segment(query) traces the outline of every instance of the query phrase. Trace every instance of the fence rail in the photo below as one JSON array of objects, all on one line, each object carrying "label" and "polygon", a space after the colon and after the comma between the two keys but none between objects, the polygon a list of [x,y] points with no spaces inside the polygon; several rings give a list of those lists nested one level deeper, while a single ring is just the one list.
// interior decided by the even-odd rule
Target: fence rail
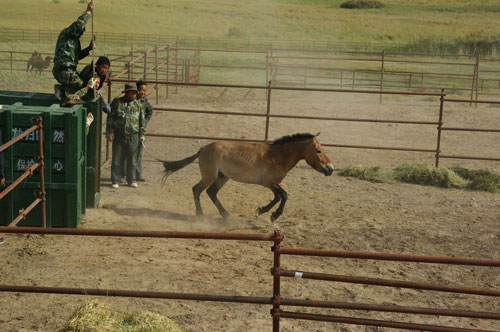
[{"label": "fence rail", "polygon": [[[184,232],[167,232],[128,230],[85,229],[64,229],[25,227],[10,227],[0,226],[0,232],[19,234],[39,234],[62,235],[173,238],[217,240],[273,241],[272,249],[274,261],[271,271],[273,278],[273,297],[258,297],[188,293],[181,293],[112,289],[96,289],[0,284],[0,292],[33,293],[95,296],[169,299],[199,301],[241,303],[260,305],[272,305],[273,332],[280,332],[280,318],[288,318],[332,322],[349,324],[417,330],[457,332],[469,331],[478,332],[494,332],[486,330],[394,321],[294,312],[282,310],[282,306],[325,308],[374,312],[402,313],[410,315],[444,316],[472,318],[487,320],[500,320],[500,313],[460,310],[357,303],[352,303],[302,299],[291,299],[282,297],[280,281],[282,277],[287,277],[381,285],[377,283],[365,283],[376,279],[343,276],[344,279],[332,278],[331,274],[314,274],[307,272],[291,271],[283,269],[281,263],[281,255],[296,255],[384,260],[441,264],[452,264],[495,267],[500,267],[500,260],[489,260],[485,259],[408,255],[381,253],[357,252],[294,248],[282,248],[283,234],[276,230],[273,234],[247,234]],[[419,289],[449,291],[450,286],[433,285],[429,289],[428,284],[394,281],[383,286],[398,287],[407,287]],[[500,297],[499,291],[491,293],[470,292],[470,288],[457,288],[452,290],[457,293],[483,295]],[[419,288],[414,285],[426,286]]]},{"label": "fence rail", "polygon": [[[435,154],[435,167],[439,166],[440,159],[445,158],[479,160],[500,161],[500,156],[471,156],[443,154],[441,150],[441,141],[444,131],[462,131],[492,133],[500,132],[500,129],[492,128],[456,128],[444,126],[444,110],[445,102],[461,103],[466,102],[470,104],[470,100],[446,98],[446,94],[444,90],[439,93],[395,91],[351,90],[319,88],[285,87],[273,86],[271,81],[266,86],[258,85],[218,84],[153,81],[146,80],[146,83],[161,85],[201,87],[231,88],[242,89],[255,89],[266,90],[267,96],[266,113],[249,113],[227,112],[174,108],[157,107],[158,111],[224,115],[233,116],[245,116],[265,118],[266,124],[262,139],[255,139],[251,140],[212,136],[188,135],[180,135],[156,133],[148,133],[148,136],[155,137],[186,138],[197,139],[226,140],[260,142],[268,142],[269,132],[269,123],[272,118],[301,119],[331,121],[341,121],[375,123],[396,123],[408,125],[421,125],[426,126],[437,125],[436,147],[408,147],[386,146],[359,145],[336,144],[329,142],[323,142],[322,146],[331,147],[380,150],[431,153]],[[290,114],[272,114],[271,101],[272,90],[336,93],[345,93],[391,95],[432,96],[440,98],[438,115],[436,121],[405,121],[386,119],[349,118],[294,115]],[[131,80],[110,78],[109,90],[114,82],[129,82]],[[500,104],[498,101],[477,100],[478,103]]]}]

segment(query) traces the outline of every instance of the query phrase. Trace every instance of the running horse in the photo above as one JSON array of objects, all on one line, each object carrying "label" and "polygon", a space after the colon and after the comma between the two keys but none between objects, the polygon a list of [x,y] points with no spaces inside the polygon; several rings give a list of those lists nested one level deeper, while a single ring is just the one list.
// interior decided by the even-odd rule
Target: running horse
[{"label": "running horse", "polygon": [[197,216],[203,214],[200,202],[200,195],[204,189],[207,193],[224,219],[228,217],[228,213],[217,198],[217,193],[229,179],[250,184],[259,184],[273,191],[274,197],[270,203],[256,210],[259,215],[267,212],[280,202],[279,207],[272,213],[270,218],[273,223],[282,213],[287,199],[287,194],[280,184],[287,174],[303,158],[311,167],[327,176],[331,175],[334,169],[317,138],[318,134],[300,133],[282,137],[270,143],[260,143],[216,141],[202,147],[196,154],[178,161],[163,161],[164,171],[163,184],[169,175],[181,169],[199,158],[199,166],[202,179],[192,187]]}]

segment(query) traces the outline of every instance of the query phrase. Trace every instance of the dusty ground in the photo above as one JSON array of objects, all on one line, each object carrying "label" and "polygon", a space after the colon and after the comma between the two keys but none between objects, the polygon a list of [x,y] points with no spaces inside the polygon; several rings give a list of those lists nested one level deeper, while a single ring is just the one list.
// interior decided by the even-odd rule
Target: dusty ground
[{"label": "dusty ground", "polygon": [[[205,193],[201,196],[206,217],[195,218],[191,187],[199,180],[198,165],[194,163],[170,177],[166,186],[160,186],[162,167],[155,159],[180,159],[195,153],[206,141],[149,138],[144,156],[144,174],[148,181],[137,189],[122,187],[116,190],[110,189],[109,168],[104,169],[102,208],[88,210],[81,227],[85,228],[270,233],[279,228],[285,235],[284,246],[347,250],[500,259],[500,194],[449,190],[405,184],[375,184],[334,176],[324,177],[301,162],[282,183],[290,196],[283,216],[272,224],[268,214],[256,217],[253,210],[272,199],[272,194],[262,187],[229,182],[218,196],[233,217],[223,222]],[[207,241],[7,235],[5,244],[1,246],[0,283],[54,286],[188,292],[228,295],[271,296],[272,288],[270,243],[219,241]],[[500,284],[500,269],[425,264],[306,258],[287,256],[282,261],[284,268],[307,271],[498,289]],[[283,297],[498,312],[500,300],[486,297],[303,280],[282,279]],[[272,113],[317,114],[328,116],[436,121],[439,103],[429,98],[387,97],[380,106],[377,96],[273,93]],[[270,306],[119,298],[99,298],[119,311],[147,310],[156,311],[175,320],[187,331],[271,331]],[[410,125],[288,120],[272,119],[270,125],[270,139],[297,132],[321,132],[320,142],[340,144],[435,148],[436,129],[434,125],[426,127]],[[82,296],[70,296],[2,293],[0,297],[0,331],[55,331],[68,319],[74,309],[90,299]],[[149,128],[149,132],[255,138],[263,138],[265,120],[241,116],[236,118],[165,113],[157,111]],[[167,105],[265,114],[265,97],[259,92],[229,91],[220,98],[220,90],[183,90],[168,101]],[[327,152],[337,168],[353,163],[391,167],[407,161],[434,162],[433,154],[328,148]],[[498,134],[483,134],[446,132],[443,137],[443,153],[498,156]],[[408,316],[374,313],[315,310],[322,313],[494,330],[500,330],[498,321],[481,321],[448,317]],[[445,125],[500,128],[499,108],[489,107],[470,108],[464,105],[447,105],[445,109]],[[282,331],[387,331],[381,328],[282,319]],[[471,168],[489,167],[499,172],[500,164],[453,160],[442,160],[443,165],[459,164]],[[291,311],[311,311],[298,308],[284,308]]]}]

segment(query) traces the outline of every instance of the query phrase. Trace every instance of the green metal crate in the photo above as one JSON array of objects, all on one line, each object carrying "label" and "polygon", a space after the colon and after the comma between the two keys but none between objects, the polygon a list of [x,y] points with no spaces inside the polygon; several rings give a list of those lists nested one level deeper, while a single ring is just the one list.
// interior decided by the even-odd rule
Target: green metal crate
[{"label": "green metal crate", "polygon": [[[101,197],[100,192],[101,171],[100,168],[101,160],[102,116],[102,102],[99,97],[95,100],[82,105],[86,108],[86,113],[92,113],[94,120],[89,129],[89,133],[86,137],[87,144],[86,163],[86,207],[92,208],[97,207]],[[0,91],[0,104],[11,105],[20,101],[23,105],[36,106],[51,106],[60,102],[52,94],[10,91]]]},{"label": "green metal crate", "polygon": [[[8,141],[32,126],[30,119],[41,116],[43,121],[45,169],[46,205],[47,227],[76,227],[85,214],[86,202],[86,166],[85,162],[86,148],[86,132],[85,128],[86,110],[81,104],[70,108],[62,108],[57,105],[53,105],[49,107],[33,106],[27,106],[19,103],[9,106],[4,105],[0,111],[0,123],[4,141]],[[6,185],[10,184],[24,172],[24,166],[34,164],[34,155],[38,155],[38,132],[34,132],[9,148],[5,151],[6,163]],[[39,188],[40,174],[38,168],[33,176],[29,177],[4,198],[0,202],[0,225],[8,225],[17,215],[19,209],[26,208],[35,198],[34,192]],[[18,224],[24,226],[42,226],[40,203],[28,214],[27,218]]]}]

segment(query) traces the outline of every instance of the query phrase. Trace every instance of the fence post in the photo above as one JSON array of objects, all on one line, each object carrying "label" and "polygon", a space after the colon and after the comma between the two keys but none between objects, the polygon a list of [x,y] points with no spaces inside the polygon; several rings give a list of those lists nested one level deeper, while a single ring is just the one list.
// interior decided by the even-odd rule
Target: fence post
[{"label": "fence post", "polygon": [[470,102],[469,106],[473,105],[472,104],[472,102],[474,95],[474,86],[476,81],[476,77],[478,72],[479,59],[479,55],[480,54],[476,53],[476,60],[474,68],[474,72],[472,78],[472,84],[471,91]]},{"label": "fence post", "polygon": [[344,88],[343,87],[343,72],[341,69],[340,74],[340,89]]},{"label": "fence post", "polygon": [[147,55],[148,55],[146,51],[144,53],[144,67],[143,80],[144,80],[148,79],[146,78],[147,74]]},{"label": "fence post", "polygon": [[476,100],[475,107],[477,107],[478,95],[479,78],[480,72],[480,55],[478,52],[477,57],[477,66],[476,83],[475,100]]},{"label": "fence post", "polygon": [[37,117],[36,122],[39,126],[38,132],[39,136],[38,140],[39,142],[39,155],[38,159],[40,164],[40,191],[39,196],[41,199],[42,221],[42,227],[45,228],[47,227],[46,222],[46,203],[45,180],[44,154],[43,145],[43,126],[42,117]]},{"label": "fence post", "polygon": [[129,70],[128,74],[129,76],[128,78],[129,80],[132,79],[133,75],[133,64],[130,63],[133,61],[133,45],[131,42],[130,59],[129,66]]},{"label": "fence post", "polygon": [[14,52],[10,51],[10,71],[12,74],[13,70],[13,53]]},{"label": "fence post", "polygon": [[382,51],[381,60],[381,74],[380,91],[380,99],[379,103],[381,104],[382,102],[383,83],[384,81],[384,74],[385,56],[385,51]]},{"label": "fence post", "polygon": [[[110,77],[111,77],[111,72],[108,77],[108,104],[111,104],[111,100],[112,88],[111,84],[112,84]],[[110,148],[109,140],[106,137],[106,153],[105,151],[106,157],[105,156],[107,162],[109,160]]]},{"label": "fence post", "polygon": [[165,84],[166,99],[168,99],[169,85],[168,83],[169,81],[170,60],[170,48],[171,44],[169,44],[167,45],[166,54],[166,69],[167,67],[166,74],[166,78],[167,84]]},{"label": "fence post", "polygon": [[[155,48],[154,53],[155,51],[155,81],[158,82],[158,48],[156,44]],[[158,85],[156,82],[155,87],[156,103],[158,106],[159,100],[158,89]]]},{"label": "fence post", "polygon": [[271,309],[271,313],[273,320],[273,332],[280,332],[280,302],[281,298],[280,293],[280,275],[281,265],[280,244],[284,237],[278,229],[274,233],[274,245],[271,249],[274,255],[274,264],[271,270],[273,277],[273,308]]},{"label": "fence post", "polygon": [[272,81],[268,81],[267,90],[266,88],[267,94],[267,103],[266,118],[265,135],[265,139],[266,143],[268,141],[269,125],[270,106],[271,98],[271,87]]},{"label": "fence post", "polygon": [[441,150],[440,149],[442,126],[444,104],[445,90],[441,89],[440,103],[440,107],[438,124],[437,131],[438,129],[437,142],[435,160],[435,167],[439,167],[439,159]]}]

